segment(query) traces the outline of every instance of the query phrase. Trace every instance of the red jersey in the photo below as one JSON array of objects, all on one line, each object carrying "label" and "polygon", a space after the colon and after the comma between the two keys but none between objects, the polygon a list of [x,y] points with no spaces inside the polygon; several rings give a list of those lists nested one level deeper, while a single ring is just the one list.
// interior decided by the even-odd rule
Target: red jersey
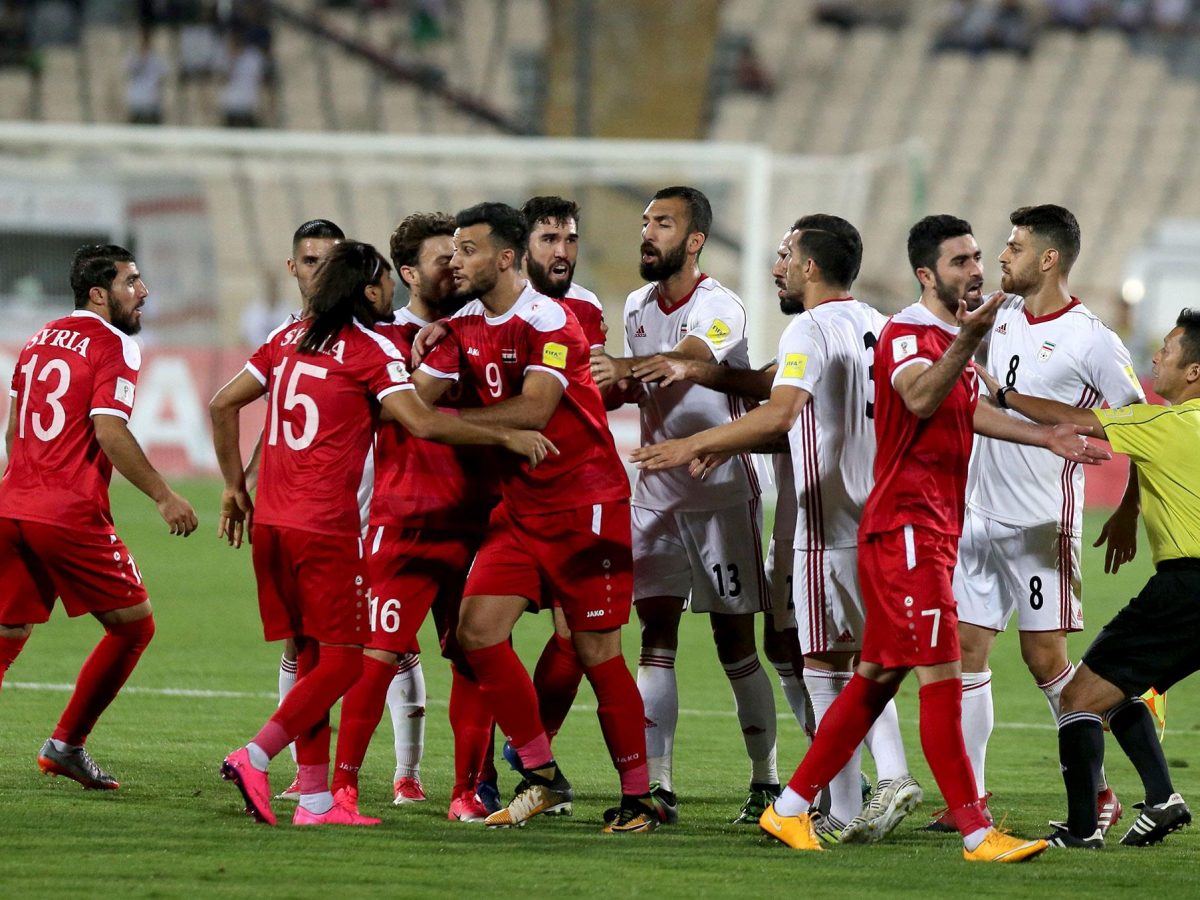
[{"label": "red jersey", "polygon": [[[370,524],[448,532],[471,530],[483,531],[490,511],[500,497],[492,448],[465,445],[453,446],[415,438],[395,422],[381,422],[375,437],[375,478],[369,518]],[[428,324],[405,308],[398,311],[395,323],[376,324],[376,332],[388,338],[410,360],[412,341],[421,328]],[[478,406],[478,399],[466,383],[454,386],[438,403],[444,407]]]},{"label": "red jersey", "polygon": [[30,339],[18,357],[11,384],[11,409],[17,414],[11,457],[0,485],[0,516],[113,534],[108,489],[113,466],[96,439],[92,416],[112,415],[128,421],[132,411],[136,383],[141,362],[140,348],[134,340],[91,311],[79,310],[47,324]]},{"label": "red jersey", "polygon": [[304,319],[278,328],[248,361],[245,369],[267,388],[268,409],[264,429],[255,518],[260,523],[331,535],[362,533],[357,494],[380,410],[376,402],[394,392],[412,388],[402,354],[390,341],[355,322],[335,334],[318,354],[300,354],[299,347],[308,327]]},{"label": "red jersey", "polygon": [[567,293],[560,302],[575,315],[579,322],[590,347],[603,347],[605,343],[605,336],[603,328],[603,307],[596,295],[591,291],[572,281]]},{"label": "red jersey", "polygon": [[471,301],[450,319],[450,333],[428,356],[420,369],[435,377],[458,379],[460,370],[469,372],[484,407],[520,395],[527,371],[548,372],[563,385],[564,392],[543,433],[561,452],[547,457],[532,473],[524,462],[504,460],[502,471],[502,490],[509,509],[516,514],[537,514],[574,508],[630,497],[628,480],[609,431],[603,402],[590,372],[588,342],[577,320],[560,304],[538,293],[528,283],[512,308],[500,316],[489,317],[481,301]]},{"label": "red jersey", "polygon": [[973,419],[979,392],[974,364],[969,361],[951,391],[931,417],[923,420],[910,412],[893,385],[897,373],[916,363],[933,364],[945,353],[959,330],[942,322],[918,302],[891,317],[880,334],[874,356],[876,457],[874,469],[875,483],[863,510],[859,537],[913,525],[956,536],[961,534],[964,512],[966,480],[973,439]]}]

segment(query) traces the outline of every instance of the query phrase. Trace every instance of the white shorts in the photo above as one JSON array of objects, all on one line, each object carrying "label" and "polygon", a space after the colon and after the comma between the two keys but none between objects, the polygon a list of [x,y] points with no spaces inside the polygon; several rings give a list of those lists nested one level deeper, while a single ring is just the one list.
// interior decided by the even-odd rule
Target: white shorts
[{"label": "white shorts", "polygon": [[989,518],[968,508],[952,583],[960,621],[995,631],[1004,631],[1016,609],[1018,631],[1080,631],[1083,627],[1080,568],[1080,538],[1063,533],[1054,522],[1031,526],[1012,526]]},{"label": "white shorts", "polygon": [[864,606],[858,582],[858,547],[842,548],[829,548],[819,551],[795,550],[791,585],[800,645],[804,654],[860,651],[864,625]]},{"label": "white shorts", "polygon": [[770,595],[762,560],[762,510],[758,498],[719,510],[666,512],[632,507],[634,600],[655,597],[679,597],[685,599],[685,607],[695,612],[733,614],[752,614],[770,609]]}]

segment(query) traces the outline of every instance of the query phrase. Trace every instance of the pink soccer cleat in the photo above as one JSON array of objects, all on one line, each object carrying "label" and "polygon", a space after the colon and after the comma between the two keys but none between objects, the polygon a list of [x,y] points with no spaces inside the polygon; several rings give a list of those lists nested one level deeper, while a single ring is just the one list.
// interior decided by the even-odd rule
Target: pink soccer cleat
[{"label": "pink soccer cleat", "polygon": [[220,774],[223,779],[234,782],[242,794],[246,804],[245,812],[260,822],[270,825],[277,825],[277,819],[270,805],[271,792],[267,773],[254,767],[250,761],[247,749],[243,747],[229,754],[222,763]]},{"label": "pink soccer cleat", "polygon": [[401,777],[394,782],[394,805],[416,802],[423,802],[427,799],[419,779],[414,777]]},{"label": "pink soccer cleat", "polygon": [[469,823],[476,823],[483,822],[489,814],[487,809],[479,799],[474,792],[465,791],[452,800],[448,812],[447,819],[451,821],[457,821]]},{"label": "pink soccer cleat", "polygon": [[274,799],[294,802],[300,799],[301,794],[298,774],[285,790],[276,795]]},{"label": "pink soccer cleat", "polygon": [[348,806],[336,802],[327,812],[320,814],[312,813],[301,805],[297,807],[292,819],[292,824],[297,826],[324,825],[359,826],[375,826],[381,824],[382,819],[363,816]]}]

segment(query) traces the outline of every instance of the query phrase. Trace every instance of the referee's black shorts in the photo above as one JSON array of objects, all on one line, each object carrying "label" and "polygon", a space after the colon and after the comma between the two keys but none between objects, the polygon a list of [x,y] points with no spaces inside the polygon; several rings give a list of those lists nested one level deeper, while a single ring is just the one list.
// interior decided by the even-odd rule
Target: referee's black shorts
[{"label": "referee's black shorts", "polygon": [[1200,559],[1163,560],[1140,593],[1103,628],[1084,655],[1083,662],[1100,676],[1119,687],[1129,696],[1138,696],[1153,686],[1160,693],[1200,669]]}]

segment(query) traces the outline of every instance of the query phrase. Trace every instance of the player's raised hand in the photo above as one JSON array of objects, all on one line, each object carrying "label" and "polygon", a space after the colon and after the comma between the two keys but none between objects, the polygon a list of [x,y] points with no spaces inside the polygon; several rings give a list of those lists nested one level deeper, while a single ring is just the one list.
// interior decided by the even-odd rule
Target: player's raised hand
[{"label": "player's raised hand", "polygon": [[412,356],[411,365],[413,369],[420,365],[426,355],[450,333],[450,328],[445,320],[437,320],[423,327],[417,334],[412,343]]},{"label": "player's raised hand", "polygon": [[221,510],[218,526],[218,538],[225,538],[229,545],[235,548],[240,547],[245,536],[248,540],[249,533],[248,529],[252,522],[253,510],[253,503],[246,489],[238,490],[227,488],[222,493]]},{"label": "player's raised hand", "polygon": [[687,439],[674,439],[638,448],[631,452],[629,459],[636,464],[639,470],[655,471],[687,465],[698,457]]},{"label": "player's raised hand", "polygon": [[170,534],[186,537],[198,528],[198,519],[192,505],[183,497],[172,490],[168,489],[168,495],[156,503],[159,513],[168,526]]},{"label": "player's raised hand", "polygon": [[975,372],[984,383],[990,394],[994,399],[1002,386],[997,379],[992,376],[983,365],[975,365]]},{"label": "player's raised hand", "polygon": [[1059,424],[1050,428],[1050,433],[1046,448],[1065,459],[1082,464],[1095,465],[1112,458],[1111,452],[1103,448],[1090,443],[1087,436],[1092,432],[1092,427],[1072,424]]},{"label": "player's raised hand", "polygon": [[692,360],[672,358],[659,354],[634,364],[631,368],[631,375],[642,383],[658,383],[660,387],[665,387],[673,383],[690,380]]},{"label": "player's raised hand", "polygon": [[1123,505],[1118,507],[1104,524],[1098,537],[1093,546],[1106,545],[1104,571],[1108,574],[1116,574],[1122,564],[1130,562],[1135,558],[1137,549],[1137,509]]},{"label": "player's raised hand", "polygon": [[550,454],[559,455],[559,450],[551,441],[539,432],[528,430],[506,430],[503,446],[517,455],[525,457],[531,470],[535,468]]},{"label": "player's raised hand", "polygon": [[965,300],[960,298],[956,317],[959,327],[982,338],[993,326],[998,311],[1006,296],[1003,291],[995,291],[984,299],[974,310],[970,310]]}]

